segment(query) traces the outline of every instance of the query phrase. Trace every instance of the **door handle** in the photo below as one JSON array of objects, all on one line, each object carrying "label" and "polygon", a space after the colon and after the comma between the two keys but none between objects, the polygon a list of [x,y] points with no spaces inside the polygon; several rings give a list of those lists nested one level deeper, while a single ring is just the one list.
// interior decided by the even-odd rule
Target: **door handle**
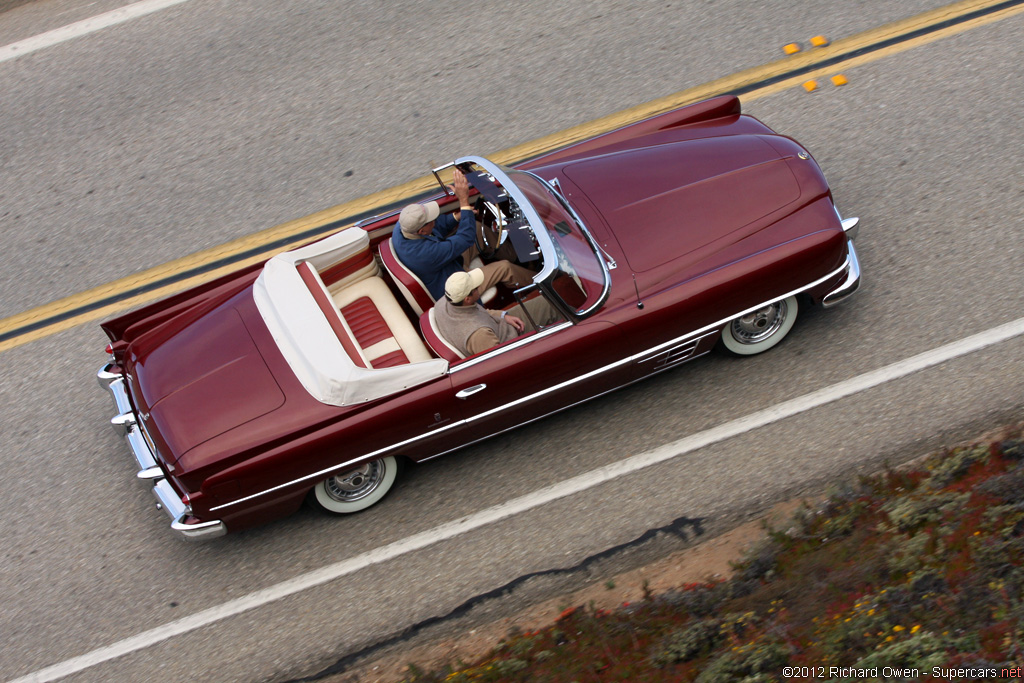
[{"label": "door handle", "polygon": [[487,384],[479,384],[474,386],[464,389],[460,391],[456,394],[456,397],[462,399],[466,399],[476,393],[485,389]]}]

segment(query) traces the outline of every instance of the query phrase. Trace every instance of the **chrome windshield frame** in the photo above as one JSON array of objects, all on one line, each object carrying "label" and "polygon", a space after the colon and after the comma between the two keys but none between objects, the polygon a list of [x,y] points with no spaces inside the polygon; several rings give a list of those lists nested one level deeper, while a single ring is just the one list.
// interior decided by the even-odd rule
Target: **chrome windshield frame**
[{"label": "chrome windshield frame", "polygon": [[[605,302],[610,291],[611,283],[610,267],[605,258],[605,252],[600,246],[578,214],[565,197],[559,188],[555,186],[533,172],[522,170],[515,170],[515,172],[531,176],[543,184],[557,200],[571,215],[593,251],[595,257],[601,268],[603,279],[602,291],[591,306],[579,312],[573,311],[574,315],[581,318],[585,317],[598,308]],[[550,238],[545,227],[544,233]]]},{"label": "chrome windshield frame", "polygon": [[544,281],[554,273],[557,257],[554,247],[546,230],[537,231],[537,226],[544,226],[543,221],[532,204],[525,195],[508,176],[505,168],[485,158],[477,156],[468,156],[457,158],[454,164],[472,163],[484,169],[500,183],[502,187],[516,202],[525,217],[534,229],[534,234],[537,239],[543,260],[543,268],[534,279],[535,282]]},{"label": "chrome windshield frame", "polygon": [[555,275],[558,261],[553,242],[543,221],[532,204],[523,192],[508,175],[507,170],[528,175],[540,182],[572,216],[581,232],[594,252],[594,256],[600,265],[604,282],[601,292],[593,304],[582,311],[572,311],[573,319],[583,319],[604,304],[610,291],[611,283],[610,271],[603,255],[594,238],[577,213],[560,192],[553,187],[549,182],[532,172],[515,169],[507,169],[485,158],[477,156],[458,157],[454,164],[472,163],[489,173],[515,201],[532,228],[543,258],[542,270],[535,276],[534,281],[539,284],[545,283]]}]

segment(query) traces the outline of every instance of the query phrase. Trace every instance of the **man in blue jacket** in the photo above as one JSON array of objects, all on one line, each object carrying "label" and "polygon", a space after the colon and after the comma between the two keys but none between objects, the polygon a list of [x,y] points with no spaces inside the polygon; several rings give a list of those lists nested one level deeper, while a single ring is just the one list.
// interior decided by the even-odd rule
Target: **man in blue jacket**
[{"label": "man in blue jacket", "polygon": [[[393,231],[392,242],[396,254],[403,264],[419,277],[435,300],[443,298],[445,283],[454,272],[465,272],[470,258],[476,255],[476,216],[469,202],[469,184],[463,172],[457,166],[454,170],[454,192],[459,201],[459,210],[442,216],[437,202],[431,201],[424,204],[414,204],[404,208]],[[501,282],[514,289],[532,282],[532,272],[505,259],[484,265],[484,291]]]}]

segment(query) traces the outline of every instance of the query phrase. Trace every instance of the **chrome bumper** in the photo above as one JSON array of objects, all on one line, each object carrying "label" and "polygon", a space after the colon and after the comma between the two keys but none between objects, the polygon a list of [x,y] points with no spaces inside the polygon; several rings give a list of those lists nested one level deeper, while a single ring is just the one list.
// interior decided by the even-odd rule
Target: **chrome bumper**
[{"label": "chrome bumper", "polygon": [[203,540],[224,535],[227,527],[220,521],[214,521],[186,524],[185,520],[191,513],[167,480],[139,425],[129,402],[125,377],[111,362],[100,369],[97,375],[98,384],[111,393],[118,414],[109,421],[116,432],[125,436],[129,444],[139,469],[136,478],[150,484],[157,499],[157,508],[166,511],[172,519],[171,528],[187,540]]},{"label": "chrome bumper", "polygon": [[857,291],[860,285],[861,271],[859,262],[853,242],[858,232],[859,218],[840,219],[848,239],[848,265],[845,278],[839,286],[824,296],[822,300],[822,306],[826,308],[836,305],[844,301]]},{"label": "chrome bumper", "polygon": [[857,291],[860,284],[861,274],[859,262],[853,243],[849,241],[848,245],[849,255],[849,262],[844,281],[836,288],[823,297],[822,302],[822,306],[826,308],[834,306],[844,301]]}]

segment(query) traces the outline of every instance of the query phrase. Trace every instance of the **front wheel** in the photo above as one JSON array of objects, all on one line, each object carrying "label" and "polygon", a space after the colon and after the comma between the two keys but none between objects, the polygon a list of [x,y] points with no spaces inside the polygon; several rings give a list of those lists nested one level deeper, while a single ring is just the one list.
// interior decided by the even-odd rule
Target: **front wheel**
[{"label": "front wheel", "polygon": [[353,469],[330,477],[320,482],[314,487],[311,498],[317,507],[334,514],[349,514],[363,510],[373,505],[382,499],[392,487],[397,477],[398,465],[396,458],[392,455],[360,465]]},{"label": "front wheel", "polygon": [[731,353],[742,356],[754,355],[769,350],[780,342],[793,327],[798,311],[798,302],[794,295],[783,300],[770,304],[731,321],[722,330],[722,344]]}]

